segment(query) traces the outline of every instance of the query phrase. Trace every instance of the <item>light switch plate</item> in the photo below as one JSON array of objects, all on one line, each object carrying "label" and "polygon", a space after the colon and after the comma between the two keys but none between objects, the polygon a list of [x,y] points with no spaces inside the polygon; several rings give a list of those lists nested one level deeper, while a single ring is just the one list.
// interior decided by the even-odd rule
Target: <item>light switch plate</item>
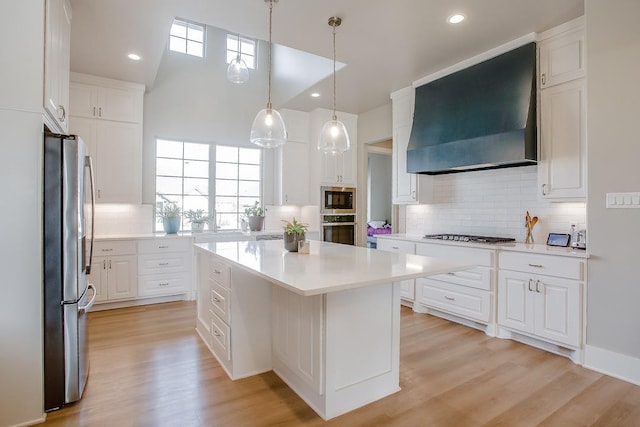
[{"label": "light switch plate", "polygon": [[622,193],[606,193],[606,208],[640,208],[640,192],[626,192]]}]

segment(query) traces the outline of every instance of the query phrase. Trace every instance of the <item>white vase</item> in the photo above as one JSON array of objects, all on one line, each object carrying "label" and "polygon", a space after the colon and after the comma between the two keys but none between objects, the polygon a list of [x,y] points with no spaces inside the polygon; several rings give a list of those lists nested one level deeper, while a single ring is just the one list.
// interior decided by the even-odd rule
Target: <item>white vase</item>
[{"label": "white vase", "polygon": [[191,226],[192,233],[200,233],[204,230],[204,226],[205,226],[204,222],[200,222],[194,223],[192,221]]}]

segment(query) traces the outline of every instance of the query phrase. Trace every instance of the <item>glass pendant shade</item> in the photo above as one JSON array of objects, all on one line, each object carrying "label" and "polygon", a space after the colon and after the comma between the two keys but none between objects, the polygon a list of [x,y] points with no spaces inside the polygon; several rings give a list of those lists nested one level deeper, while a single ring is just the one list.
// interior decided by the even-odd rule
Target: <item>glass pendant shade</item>
[{"label": "glass pendant shade", "polygon": [[286,129],[283,118],[278,111],[271,108],[265,108],[258,112],[254,120],[250,134],[250,142],[264,148],[275,148],[285,144],[287,137]]},{"label": "glass pendant shade", "polygon": [[350,146],[350,140],[345,125],[334,117],[333,119],[326,122],[325,123],[321,131],[318,141],[318,150],[335,155],[349,150]]},{"label": "glass pendant shade", "polygon": [[228,80],[233,83],[240,84],[246,83],[249,79],[249,71],[247,65],[240,57],[236,57],[230,62],[228,66],[226,75]]}]

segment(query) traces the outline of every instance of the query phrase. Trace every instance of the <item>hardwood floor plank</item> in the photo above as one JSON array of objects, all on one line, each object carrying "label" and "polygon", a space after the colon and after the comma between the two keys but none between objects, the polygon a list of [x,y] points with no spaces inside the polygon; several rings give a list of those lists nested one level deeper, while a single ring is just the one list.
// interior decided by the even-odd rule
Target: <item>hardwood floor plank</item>
[{"label": "hardwood floor plank", "polygon": [[232,382],[195,332],[195,305],[192,301],[162,304],[90,313],[89,339],[91,372],[85,395],[81,401],[48,415],[44,426],[192,427],[227,426],[461,426],[640,426],[640,387],[580,367],[565,358],[512,341],[488,337],[482,332],[438,318],[402,308],[400,379],[402,391],[324,423],[273,371]]}]

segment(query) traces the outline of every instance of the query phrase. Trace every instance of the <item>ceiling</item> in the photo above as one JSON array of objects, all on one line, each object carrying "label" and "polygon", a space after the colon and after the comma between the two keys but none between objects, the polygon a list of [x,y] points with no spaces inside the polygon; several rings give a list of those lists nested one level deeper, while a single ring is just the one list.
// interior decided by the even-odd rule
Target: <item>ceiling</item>
[{"label": "ceiling", "polygon": [[[584,8],[582,0],[322,0],[281,0],[273,8],[273,43],[332,59],[331,29],[326,22],[330,16],[340,16],[343,21],[337,32],[337,60],[348,65],[337,73],[337,110],[358,114],[388,103],[390,93],[434,72],[529,33],[540,32],[582,15]],[[71,48],[71,70],[111,78],[142,83],[151,89],[166,46],[167,35],[174,17],[180,17],[263,40],[268,39],[268,6],[261,0],[71,0],[73,13]],[[276,107],[310,111],[318,107],[332,108],[332,80],[329,75]],[[458,12],[468,18],[456,26],[446,23],[446,17]],[[125,57],[130,51],[140,54],[144,59],[137,63]],[[310,98],[311,91],[321,92],[321,98]],[[287,81],[273,81],[276,86]]]}]

